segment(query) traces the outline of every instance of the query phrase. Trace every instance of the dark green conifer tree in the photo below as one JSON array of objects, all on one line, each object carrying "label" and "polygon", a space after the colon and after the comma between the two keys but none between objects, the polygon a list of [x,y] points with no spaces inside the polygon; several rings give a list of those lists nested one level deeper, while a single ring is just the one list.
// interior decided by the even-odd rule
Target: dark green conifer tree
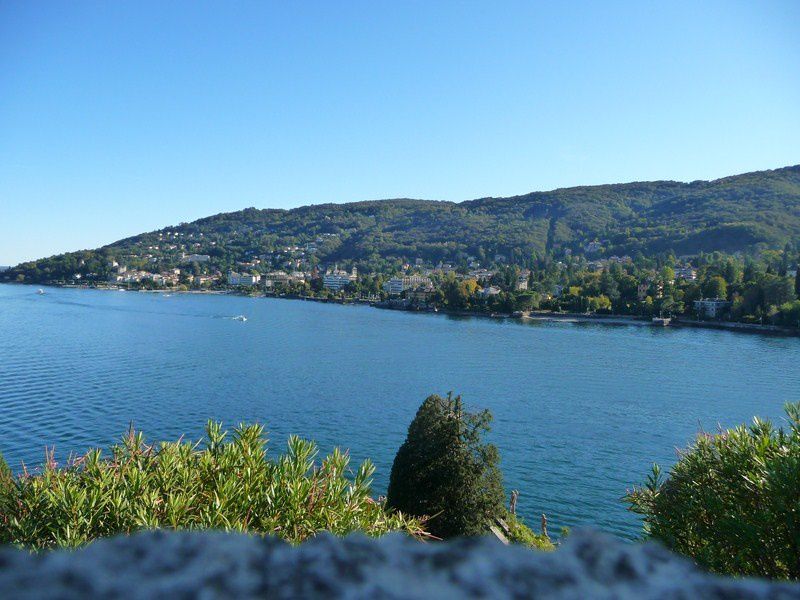
[{"label": "dark green conifer tree", "polygon": [[492,416],[487,410],[477,413],[463,412],[461,396],[453,397],[451,392],[446,398],[435,395],[430,396],[423,402],[409,428],[406,439],[396,455],[390,477],[387,502],[389,506],[411,515],[431,517],[427,529],[435,536],[445,538],[485,533],[493,519],[505,514],[502,475],[498,467],[499,455],[496,446],[483,442],[482,435],[488,431]]},{"label": "dark green conifer tree", "polygon": [[794,286],[795,288],[795,293],[798,298],[800,298],[800,266],[799,264],[795,277],[795,282]]}]

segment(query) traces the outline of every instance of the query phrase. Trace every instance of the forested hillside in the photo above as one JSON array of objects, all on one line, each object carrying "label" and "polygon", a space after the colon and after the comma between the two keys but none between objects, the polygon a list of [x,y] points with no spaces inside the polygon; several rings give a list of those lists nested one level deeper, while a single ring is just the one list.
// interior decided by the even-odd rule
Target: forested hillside
[{"label": "forested hillside", "polygon": [[561,256],[568,252],[590,256],[653,254],[672,251],[677,256],[716,251],[749,253],[800,241],[800,165],[780,169],[750,173],[716,180],[687,183],[661,181],[568,188],[507,198],[486,198],[458,203],[403,199],[306,206],[290,210],[250,209],[217,215],[123,240],[96,251],[66,254],[22,265],[6,273],[7,279],[24,274],[26,280],[48,280],[75,270],[99,270],[110,258],[145,259],[163,265],[178,264],[183,253],[207,254],[220,269],[282,248],[312,244],[314,261],[351,263],[375,269],[413,260],[462,262],[470,255],[488,265],[498,253],[511,263],[522,263],[534,256]]}]

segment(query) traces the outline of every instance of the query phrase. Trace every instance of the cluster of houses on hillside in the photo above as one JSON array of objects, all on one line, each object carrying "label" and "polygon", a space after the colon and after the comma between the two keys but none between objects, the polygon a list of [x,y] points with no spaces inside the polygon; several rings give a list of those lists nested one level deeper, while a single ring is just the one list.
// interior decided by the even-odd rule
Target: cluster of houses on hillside
[{"label": "cluster of houses on hillside", "polygon": [[252,273],[240,273],[233,271],[229,271],[226,276],[227,285],[252,287],[261,285],[269,289],[281,284],[285,285],[293,283],[303,283],[311,278],[311,274],[299,271],[288,272],[280,271],[269,272],[264,274]]},{"label": "cluster of houses on hillside", "polygon": [[108,278],[109,283],[122,284],[141,283],[145,281],[150,281],[157,285],[177,285],[179,282],[181,271],[180,269],[173,269],[159,273],[155,273],[143,270],[130,269],[126,266],[113,261],[111,265],[112,270],[111,274]]},{"label": "cluster of houses on hillside", "polygon": [[[317,251],[317,242],[310,242],[302,246],[288,246],[267,256],[254,256],[246,261],[236,263],[236,269],[223,274],[205,266],[211,262],[211,255],[181,252],[179,268],[174,268],[155,273],[142,269],[132,269],[115,261],[110,264],[111,274],[108,279],[111,284],[129,284],[149,282],[159,286],[175,286],[181,283],[205,286],[222,283],[238,287],[259,287],[269,290],[277,287],[321,280],[323,289],[339,292],[358,280],[358,273],[355,267],[348,271],[333,265],[322,271],[317,266],[309,267],[305,258]],[[501,288],[491,283],[498,270],[484,268],[475,257],[469,257],[469,270],[459,272],[452,263],[425,264],[422,258],[403,266],[402,274],[383,282],[383,292],[392,297],[403,296],[410,300],[427,301],[435,291],[432,276],[452,273],[456,278],[475,280],[480,286],[477,293],[485,299],[500,294]],[[702,318],[717,319],[723,317],[731,307],[731,302],[718,298],[705,298],[692,303],[696,314]],[[637,293],[640,302],[650,296],[657,298],[662,297],[665,281],[656,277],[639,283]],[[589,269],[604,269],[615,263],[629,263],[632,259],[628,256],[612,256],[586,263]],[[689,263],[674,266],[674,280],[693,281],[697,278],[696,269]],[[511,288],[516,291],[524,291],[528,289],[531,272],[523,268]],[[562,285],[555,285],[547,296],[558,298],[563,290]],[[273,265],[276,257],[280,258],[285,269],[263,271]],[[586,251],[591,252],[599,242],[592,242]],[[565,268],[565,264],[558,262],[559,268]],[[203,267],[198,275],[198,265]],[[504,257],[495,257],[496,261]]]},{"label": "cluster of houses on hillside", "polygon": [[[308,282],[320,276],[316,270],[311,272],[301,271],[274,271],[263,274],[251,273],[239,273],[231,270],[226,277],[227,284],[234,286],[256,286],[261,285],[268,289],[281,285]],[[350,272],[334,268],[328,270],[321,276],[324,288],[334,291],[340,290],[357,280],[358,274],[355,266]]]},{"label": "cluster of houses on hillside", "polygon": [[[286,285],[304,283],[321,279],[323,288],[335,292],[342,290],[358,280],[358,270],[354,267],[348,271],[340,269],[337,265],[333,265],[323,272],[316,268],[308,270],[277,270],[261,272],[267,264],[255,256],[249,261],[236,263],[239,270],[230,270],[225,274],[215,271],[197,274],[197,269],[191,265],[204,265],[212,259],[208,254],[183,254],[180,259],[181,268],[168,269],[158,273],[129,268],[114,261],[110,265],[112,272],[108,279],[110,284],[140,284],[148,281],[160,286],[176,286],[182,283],[198,286],[205,286],[222,283],[237,287],[261,287],[267,290]],[[501,293],[501,288],[488,284],[497,271],[481,267],[476,258],[470,256],[472,267],[465,273],[458,273],[453,264],[441,262],[435,265],[425,265],[422,259],[417,259],[414,265],[408,264],[403,265],[403,273],[384,282],[383,291],[390,296],[404,296],[423,302],[435,291],[431,276],[452,273],[457,279],[473,279],[483,286],[478,293],[486,298]],[[514,290],[527,290],[530,271],[523,268],[513,286]],[[314,244],[307,244],[304,251],[314,251]],[[553,292],[558,296],[560,289]],[[205,265],[202,271],[209,271]],[[286,248],[292,252],[296,248]]]}]

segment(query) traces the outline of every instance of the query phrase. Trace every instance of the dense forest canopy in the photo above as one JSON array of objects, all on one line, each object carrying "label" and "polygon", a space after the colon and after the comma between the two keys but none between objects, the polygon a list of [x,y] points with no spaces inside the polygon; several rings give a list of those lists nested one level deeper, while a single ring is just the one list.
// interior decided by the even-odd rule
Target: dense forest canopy
[{"label": "dense forest canopy", "polygon": [[127,263],[156,264],[160,267],[179,264],[183,253],[208,254],[221,269],[288,246],[312,245],[315,262],[352,264],[380,271],[419,258],[427,262],[446,261],[458,262],[474,256],[484,265],[493,262],[498,254],[507,262],[521,264],[532,256],[560,256],[570,253],[597,256],[673,253],[678,256],[715,251],[753,253],[800,241],[800,165],[778,169],[751,173],[715,180],[686,183],[663,181],[567,188],[507,198],[486,198],[458,203],[403,199],[315,205],[286,210],[252,208],[213,216],[121,240],[98,250],[66,254],[24,264],[5,273],[7,279],[25,272],[27,281],[52,279],[73,271],[102,271],[109,260],[123,257]]}]

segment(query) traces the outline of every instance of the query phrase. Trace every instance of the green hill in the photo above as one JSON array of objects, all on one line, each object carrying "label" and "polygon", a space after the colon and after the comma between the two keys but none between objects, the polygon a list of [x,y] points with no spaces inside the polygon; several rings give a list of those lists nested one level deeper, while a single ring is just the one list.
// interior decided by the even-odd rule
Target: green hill
[{"label": "green hill", "polygon": [[744,174],[711,181],[680,182],[662,181],[567,188],[507,198],[486,198],[458,203],[403,199],[306,206],[290,210],[254,209],[225,213],[115,242],[99,250],[65,254],[21,265],[3,274],[9,279],[25,273],[27,280],[48,281],[72,271],[100,271],[110,257],[156,263],[161,267],[179,263],[183,253],[209,254],[213,265],[223,269],[256,256],[294,246],[316,245],[313,262],[355,262],[375,269],[408,260],[463,262],[468,255],[477,257],[486,265],[499,253],[512,262],[522,262],[533,254],[560,256],[566,251],[583,254],[586,243],[599,242],[591,253],[599,255],[673,252],[681,256],[713,251],[749,253],[800,241],[800,165],[778,169]]}]

